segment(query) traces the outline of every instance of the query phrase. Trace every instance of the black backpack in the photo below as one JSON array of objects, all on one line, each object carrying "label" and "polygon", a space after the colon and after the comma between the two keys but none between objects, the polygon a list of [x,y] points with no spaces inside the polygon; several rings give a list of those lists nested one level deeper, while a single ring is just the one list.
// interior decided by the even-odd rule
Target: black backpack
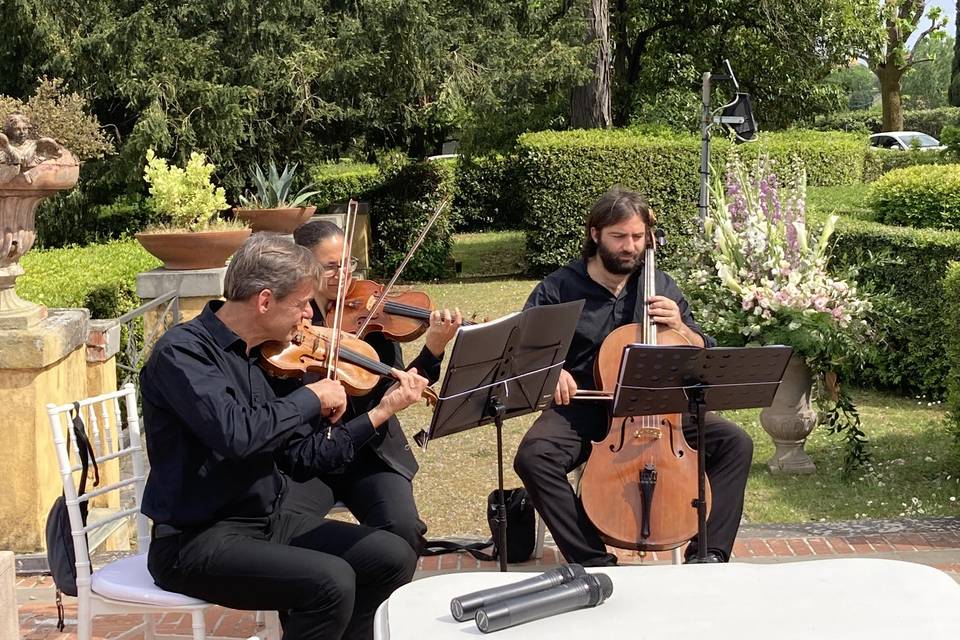
[{"label": "black backpack", "polygon": [[[505,502],[507,518],[507,563],[525,562],[530,559],[536,544],[535,509],[525,488],[505,489]],[[486,542],[463,545],[448,541],[438,540],[428,541],[421,555],[429,556],[461,551],[467,552],[479,560],[490,561],[499,559],[500,526],[497,519],[499,490],[495,490],[489,494],[487,501],[487,518],[491,533],[491,539]],[[482,550],[492,546],[491,554]]]},{"label": "black backpack", "polygon": [[[63,631],[64,625],[61,593],[73,596],[78,596],[75,551],[65,496],[61,495],[54,502],[49,512],[46,523],[46,540],[48,565],[57,589],[56,598],[59,618],[58,623],[58,630]],[[72,430],[77,443],[81,467],[81,475],[76,494],[81,497],[85,492],[89,467],[92,463],[94,474],[93,487],[99,486],[99,471],[94,452],[86,433],[84,425],[80,416],[79,403],[74,403],[72,422]],[[83,501],[79,504],[83,526],[87,524],[88,501]],[[68,428],[67,433],[67,449],[69,454],[70,445]]]}]

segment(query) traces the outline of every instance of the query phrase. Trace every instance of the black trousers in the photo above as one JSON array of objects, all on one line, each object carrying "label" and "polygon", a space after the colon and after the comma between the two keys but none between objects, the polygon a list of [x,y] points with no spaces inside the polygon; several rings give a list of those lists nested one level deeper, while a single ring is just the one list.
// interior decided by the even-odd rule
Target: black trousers
[{"label": "black trousers", "polygon": [[280,611],[284,640],[369,639],[373,637],[373,618],[377,608],[393,591],[411,580],[416,566],[416,557],[404,540],[387,532],[361,526],[294,513],[282,509],[265,518],[234,518],[221,521],[209,528],[153,539],[149,550],[148,567],[159,587],[232,608],[248,610],[275,610]]},{"label": "black trousers", "polygon": [[342,501],[360,523],[366,526],[391,532],[407,541],[416,554],[420,554],[425,545],[426,524],[419,517],[410,480],[387,466],[375,453],[367,449],[350,465],[345,473],[330,474],[302,483],[289,482],[284,508],[295,512],[324,517],[336,501]]},{"label": "black trousers", "polygon": [[[565,559],[586,566],[600,566],[616,563],[616,557],[608,552],[599,534],[587,517],[581,502],[567,478],[568,473],[586,461],[592,449],[591,442],[602,440],[608,425],[605,409],[583,405],[571,406],[544,411],[526,433],[518,449],[514,462],[514,467]],[[709,412],[705,419],[706,472],[711,485],[712,497],[711,509],[707,522],[707,543],[710,550],[729,560],[742,514],[745,487],[752,460],[753,442],[744,431],[728,420]],[[685,422],[684,434],[693,449],[696,442],[696,430]],[[688,556],[695,551],[692,543],[687,552]]]}]

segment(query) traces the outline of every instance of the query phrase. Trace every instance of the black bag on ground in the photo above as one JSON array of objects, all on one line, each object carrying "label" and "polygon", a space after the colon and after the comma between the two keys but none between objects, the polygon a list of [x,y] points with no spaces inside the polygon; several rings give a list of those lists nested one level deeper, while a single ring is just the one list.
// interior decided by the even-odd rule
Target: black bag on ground
[{"label": "black bag on ground", "polygon": [[[532,556],[536,543],[535,510],[525,488],[505,489],[505,501],[507,520],[507,563],[525,562]],[[479,560],[486,561],[499,560],[500,527],[497,519],[499,490],[495,490],[489,494],[487,501],[487,518],[491,533],[491,539],[486,542],[469,544],[464,545],[449,541],[439,540],[428,541],[421,555],[430,556],[460,551],[466,551]],[[492,546],[492,553],[487,553],[482,550]]]},{"label": "black bag on ground", "polygon": [[[73,596],[78,596],[75,551],[65,496],[61,495],[54,502],[47,517],[45,535],[48,565],[57,589],[56,596],[59,616],[58,629],[63,632],[63,618],[61,593]],[[77,443],[77,447],[81,464],[81,475],[76,494],[81,497],[86,491],[88,469],[92,462],[94,473],[94,488],[99,485],[99,472],[94,451],[85,432],[85,427],[79,414],[79,403],[75,403],[74,414],[72,418],[72,430]],[[79,504],[83,526],[87,524],[88,502],[84,501]],[[68,428],[67,435],[67,447],[68,453],[70,448]]]}]

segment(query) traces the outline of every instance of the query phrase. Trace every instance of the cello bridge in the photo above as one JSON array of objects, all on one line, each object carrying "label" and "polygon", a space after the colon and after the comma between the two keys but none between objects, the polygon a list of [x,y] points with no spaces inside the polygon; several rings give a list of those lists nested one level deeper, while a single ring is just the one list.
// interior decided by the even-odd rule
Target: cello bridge
[{"label": "cello bridge", "polygon": [[662,438],[662,430],[658,427],[640,427],[634,431],[634,438],[638,439],[643,438],[656,440]]}]

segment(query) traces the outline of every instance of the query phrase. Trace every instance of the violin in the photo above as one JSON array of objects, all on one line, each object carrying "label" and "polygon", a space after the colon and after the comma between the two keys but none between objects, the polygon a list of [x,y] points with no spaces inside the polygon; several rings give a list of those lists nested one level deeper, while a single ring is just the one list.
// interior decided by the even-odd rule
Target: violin
[{"label": "violin", "polygon": [[[424,292],[412,290],[388,291],[384,297],[385,286],[371,280],[357,280],[352,282],[342,304],[343,330],[350,332],[361,338],[372,332],[382,332],[388,339],[398,342],[409,342],[421,336],[427,329],[433,305],[428,295]],[[476,323],[465,319],[461,325],[468,326]]]},{"label": "violin", "polygon": [[[698,529],[698,513],[694,505],[698,492],[698,453],[689,447],[682,432],[682,414],[612,418],[606,439],[594,443],[581,479],[581,499],[587,515],[607,543],[622,548],[638,550],[665,550],[678,547],[693,537]],[[595,366],[595,377],[599,391],[583,395],[578,391],[575,397],[594,399],[612,395],[617,380],[624,347],[634,343],[690,346],[690,341],[677,331],[658,327],[644,306],[643,322],[623,326],[610,333],[603,342]],[[645,252],[643,296],[645,300],[655,294],[655,245],[663,243],[663,232],[658,229],[655,242],[650,242]],[[710,495],[708,484],[706,501],[709,509]]]},{"label": "violin", "polygon": [[[333,350],[334,330],[327,327],[315,326],[304,320],[298,327],[290,343],[268,342],[261,345],[261,365],[268,373],[281,378],[302,377],[306,372],[326,373]],[[341,332],[338,339],[339,355],[336,365],[336,379],[342,383],[348,395],[358,396],[368,394],[383,377],[396,378],[391,368],[379,361],[376,351],[372,346],[357,337]],[[433,389],[425,388],[422,395],[428,405],[434,406],[439,399]]]}]

